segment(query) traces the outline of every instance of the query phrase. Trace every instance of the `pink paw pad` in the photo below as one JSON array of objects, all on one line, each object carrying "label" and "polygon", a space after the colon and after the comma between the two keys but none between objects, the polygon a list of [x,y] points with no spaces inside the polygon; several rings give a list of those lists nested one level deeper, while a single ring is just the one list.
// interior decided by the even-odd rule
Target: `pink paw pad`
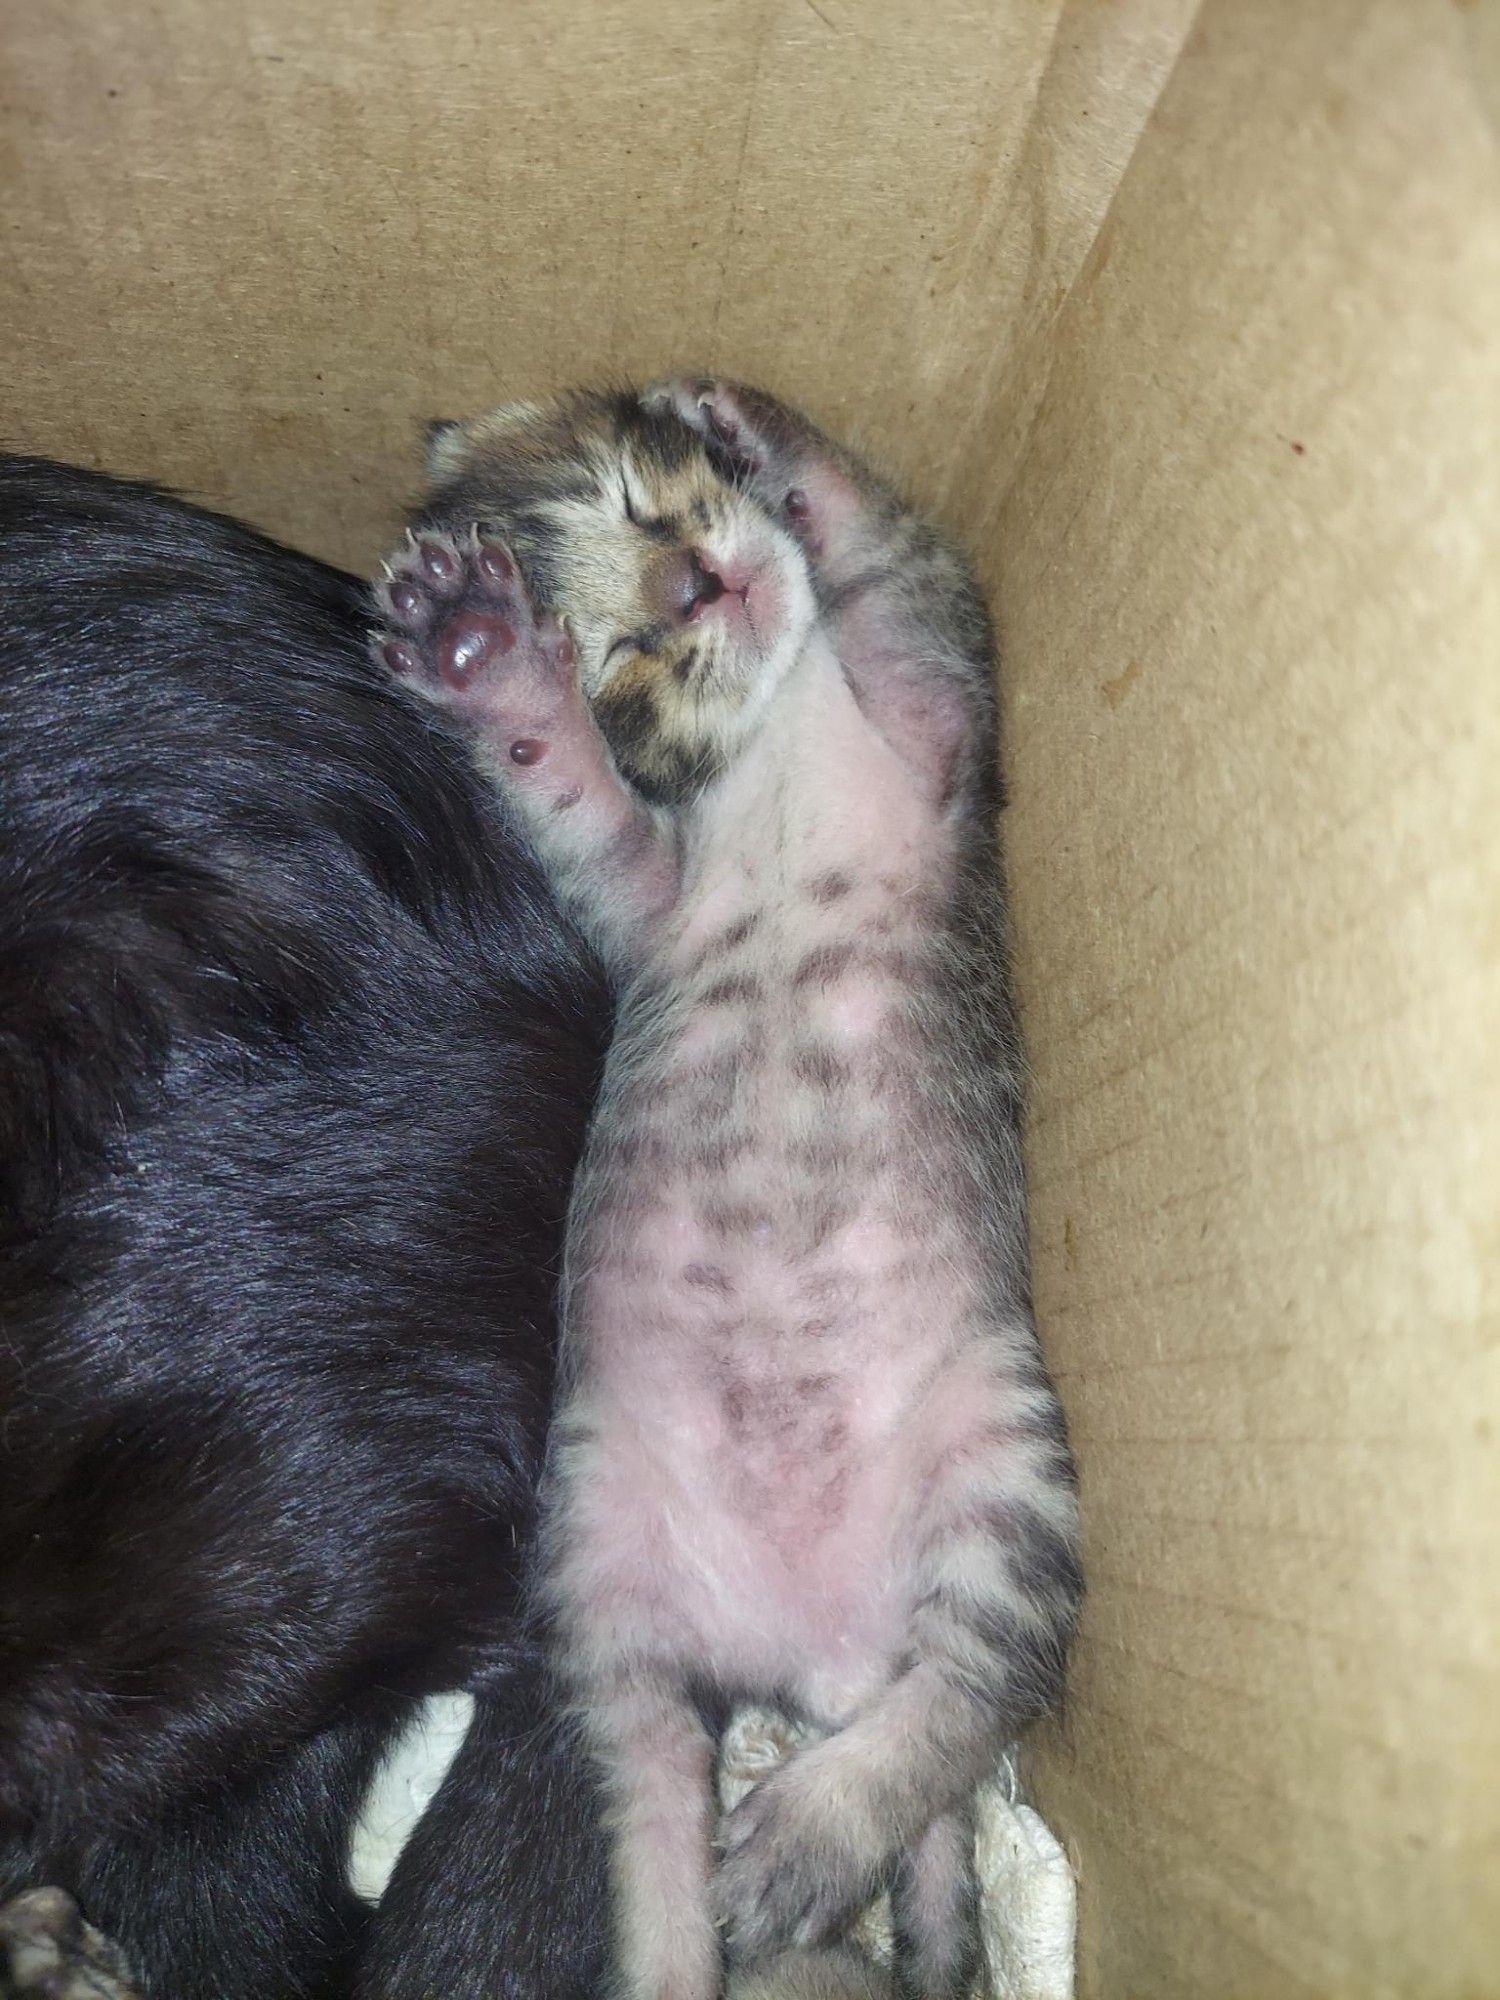
[{"label": "pink paw pad", "polygon": [[371,639],[374,656],[392,677],[413,687],[482,735],[491,751],[519,770],[543,763],[577,700],[574,642],[556,615],[535,611],[512,553],[474,528],[451,534],[429,529],[409,538],[374,591],[384,625]]},{"label": "pink paw pad", "polygon": [[474,688],[512,655],[524,654],[545,663],[557,665],[566,636],[554,618],[535,616],[511,552],[472,529],[456,534],[428,530],[410,537],[405,548],[388,564],[386,577],[375,587],[375,600],[385,626],[371,636],[376,659],[396,678],[416,683],[430,693],[460,694]]},{"label": "pink paw pad", "polygon": [[481,671],[516,646],[516,631],[510,621],[498,613],[464,612],[446,621],[438,630],[433,655],[441,678],[452,687],[463,688]]}]

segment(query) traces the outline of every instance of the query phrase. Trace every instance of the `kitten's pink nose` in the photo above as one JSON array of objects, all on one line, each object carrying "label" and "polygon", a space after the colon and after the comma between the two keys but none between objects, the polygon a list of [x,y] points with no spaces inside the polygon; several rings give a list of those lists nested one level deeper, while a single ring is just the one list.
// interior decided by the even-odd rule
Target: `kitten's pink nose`
[{"label": "kitten's pink nose", "polygon": [[723,579],[697,549],[687,549],[673,554],[666,563],[659,585],[663,611],[670,619],[690,622],[724,596],[727,587]]}]

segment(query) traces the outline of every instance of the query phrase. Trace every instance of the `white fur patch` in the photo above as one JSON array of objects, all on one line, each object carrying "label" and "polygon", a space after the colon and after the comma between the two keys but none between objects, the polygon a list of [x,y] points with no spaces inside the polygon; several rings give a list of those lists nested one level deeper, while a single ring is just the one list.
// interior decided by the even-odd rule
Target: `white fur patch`
[{"label": "white fur patch", "polygon": [[475,1703],[469,1692],[457,1691],[426,1697],[406,1729],[394,1742],[373,1778],[352,1840],[348,1869],[349,1886],[360,1899],[377,1904],[387,1886],[401,1850],[437,1792],[472,1723]]}]

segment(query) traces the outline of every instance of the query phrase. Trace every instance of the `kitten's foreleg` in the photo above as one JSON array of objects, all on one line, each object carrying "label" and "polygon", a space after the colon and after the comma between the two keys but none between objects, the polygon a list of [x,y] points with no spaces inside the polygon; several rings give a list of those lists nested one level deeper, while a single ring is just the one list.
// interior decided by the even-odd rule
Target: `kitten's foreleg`
[{"label": "kitten's foreleg", "polygon": [[803,415],[751,386],[709,378],[679,377],[660,382],[645,392],[646,406],[674,412],[727,461],[734,474],[802,544],[812,569],[827,589],[838,591],[859,573],[864,558],[872,554],[861,484],[870,479]]},{"label": "kitten's foreleg", "polygon": [[729,459],[756,497],[799,540],[807,557],[841,668],[864,714],[938,804],[966,795],[975,746],[987,742],[992,727],[991,640],[987,616],[969,568],[951,547],[871,473],[800,415],[759,390],[719,380],[677,377],[647,392],[647,401],[672,410]]},{"label": "kitten's foreleg", "polygon": [[510,553],[471,530],[457,537],[425,531],[393,558],[375,596],[388,628],[373,637],[378,660],[397,677],[470,731],[477,756],[521,818],[554,888],[607,960],[631,962],[676,899],[678,863],[670,826],[623,782],[578,685],[573,644],[555,617],[535,613]]}]

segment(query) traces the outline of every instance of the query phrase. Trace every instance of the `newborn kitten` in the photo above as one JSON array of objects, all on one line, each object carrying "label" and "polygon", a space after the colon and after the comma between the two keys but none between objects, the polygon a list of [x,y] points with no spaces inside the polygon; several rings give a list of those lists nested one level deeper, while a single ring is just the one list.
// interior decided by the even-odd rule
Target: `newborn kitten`
[{"label": "newborn kitten", "polygon": [[[686,381],[633,397],[580,396],[443,430],[436,444],[437,494],[383,589],[385,663],[460,720],[618,982],[617,1032],[571,1211],[565,1316],[566,1368],[547,1499],[551,1592],[573,1690],[610,1789],[618,1990],[632,2000],[714,2000],[724,1946],[738,1964],[830,1940],[883,1882],[893,1880],[903,1981],[923,1997],[962,1992],[977,1954],[969,1800],[1009,1738],[1056,1698],[1079,1595],[1074,1468],[1031,1323],[1018,1140],[1019,1070],[1005,1003],[993,833],[996,732],[988,620],[962,561],[854,460],[763,395]],[[819,1732],[715,1826],[708,1709],[753,1695]],[[565,620],[533,613],[517,567]]]}]

